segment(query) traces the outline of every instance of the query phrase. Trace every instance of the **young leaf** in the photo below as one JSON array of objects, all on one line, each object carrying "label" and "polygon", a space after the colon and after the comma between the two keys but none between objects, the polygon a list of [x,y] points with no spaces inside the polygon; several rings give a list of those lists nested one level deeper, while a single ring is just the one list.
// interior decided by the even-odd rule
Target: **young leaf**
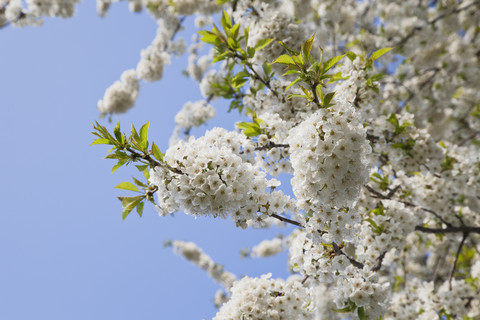
[{"label": "young leaf", "polygon": [[364,307],[359,307],[357,310],[357,314],[360,320],[366,320],[368,319],[366,315]]},{"label": "young leaf", "polygon": [[121,183],[114,188],[120,189],[133,191],[137,192],[139,191],[137,187],[133,184],[129,182],[123,182]]},{"label": "young leaf", "polygon": [[347,57],[352,61],[354,61],[356,59],[357,55],[351,51],[348,51],[346,54]]},{"label": "young leaf", "polygon": [[287,52],[288,52],[292,55],[298,55],[300,54],[296,51],[287,46],[284,42],[280,41],[278,41],[279,44],[287,50]]},{"label": "young leaf", "polygon": [[264,70],[265,75],[270,76],[270,75],[272,71],[272,67],[270,63],[266,62],[264,62],[262,66],[263,72]]},{"label": "young leaf", "polygon": [[142,202],[140,202],[136,205],[136,209],[139,216],[142,217],[144,205],[144,202],[140,201]]},{"label": "young leaf", "polygon": [[158,161],[163,162],[163,154],[155,143],[153,141],[152,146],[152,151],[153,155]]},{"label": "young leaf", "polygon": [[296,70],[289,70],[282,75],[282,76],[294,74],[298,74],[297,75],[301,73],[300,71]]},{"label": "young leaf", "polygon": [[271,63],[278,63],[286,65],[291,65],[296,66],[296,64],[292,57],[288,55],[285,54],[280,56]]},{"label": "young leaf", "polygon": [[144,170],[148,169],[148,165],[136,165],[134,166],[138,168],[137,169],[141,172],[146,171]]},{"label": "young leaf", "polygon": [[99,139],[95,139],[90,145],[103,144],[107,144],[111,145],[114,144],[110,142],[110,140],[102,138],[97,138]]},{"label": "young leaf", "polygon": [[219,37],[214,33],[209,31],[203,30],[202,31],[198,31],[199,34],[203,36],[199,39],[202,41],[206,43],[211,44],[215,46],[220,46],[222,42],[221,41]]},{"label": "young leaf", "polygon": [[122,219],[125,220],[125,219],[129,214],[145,197],[143,194],[142,196],[130,197],[118,197],[118,199],[122,202],[123,210],[122,215]]},{"label": "young leaf", "polygon": [[148,131],[150,122],[147,122],[141,127],[140,132],[140,141],[139,143],[142,149],[145,150],[148,148]]},{"label": "young leaf", "polygon": [[132,177],[133,180],[137,186],[148,188],[148,185],[147,185],[134,177]]},{"label": "young leaf", "polygon": [[124,142],[124,138],[120,130],[120,122],[118,122],[114,129],[114,134],[117,139],[117,141],[121,143],[122,145]]},{"label": "young leaf", "polygon": [[224,9],[222,14],[221,21],[222,26],[224,29],[225,30],[232,28],[231,20],[228,14]]},{"label": "young leaf", "polygon": [[313,43],[315,36],[315,32],[312,36],[301,45],[301,53],[304,61],[307,62],[310,60],[310,54]]},{"label": "young leaf", "polygon": [[115,171],[126,163],[127,163],[127,160],[119,160],[116,165],[113,166],[111,173],[114,173]]},{"label": "young leaf", "polygon": [[260,39],[257,43],[254,48],[258,51],[259,50],[263,49],[265,47],[273,41],[273,39],[266,38],[268,39]]},{"label": "young leaf", "polygon": [[383,55],[393,49],[395,48],[391,47],[388,47],[386,48],[380,49],[374,52],[369,58],[370,61],[372,62],[376,60]]},{"label": "young leaf", "polygon": [[324,108],[328,108],[329,106],[334,105],[330,103],[333,98],[335,94],[335,92],[331,92],[327,94],[326,94],[324,98],[323,105]]},{"label": "young leaf", "polygon": [[302,80],[301,79],[300,77],[298,78],[292,82],[287,86],[285,90],[287,90],[291,87]]},{"label": "young leaf", "polygon": [[323,73],[325,73],[330,69],[337,63],[345,56],[345,54],[343,55],[337,56],[330,59],[326,62],[323,65]]},{"label": "young leaf", "polygon": [[140,142],[140,137],[135,128],[132,122],[131,131],[131,135],[130,139],[131,139],[133,143],[135,141],[138,145]]}]

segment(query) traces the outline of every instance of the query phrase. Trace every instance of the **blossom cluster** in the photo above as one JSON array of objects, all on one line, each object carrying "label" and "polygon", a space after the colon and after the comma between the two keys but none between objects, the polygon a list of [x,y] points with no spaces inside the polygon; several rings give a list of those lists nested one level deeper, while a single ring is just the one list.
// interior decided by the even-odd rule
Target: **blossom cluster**
[{"label": "blossom cluster", "polygon": [[295,206],[290,198],[280,191],[269,192],[268,189],[277,187],[280,183],[276,180],[268,180],[265,173],[257,170],[252,164],[254,156],[254,144],[239,133],[226,131],[225,129],[216,128],[207,132],[204,136],[197,139],[190,137],[188,141],[180,141],[167,150],[164,159],[167,166],[152,170],[150,182],[158,188],[159,205],[163,214],[181,210],[187,214],[196,215],[210,215],[223,218],[230,216],[237,226],[244,228],[249,224],[261,226],[270,215],[292,210]]}]

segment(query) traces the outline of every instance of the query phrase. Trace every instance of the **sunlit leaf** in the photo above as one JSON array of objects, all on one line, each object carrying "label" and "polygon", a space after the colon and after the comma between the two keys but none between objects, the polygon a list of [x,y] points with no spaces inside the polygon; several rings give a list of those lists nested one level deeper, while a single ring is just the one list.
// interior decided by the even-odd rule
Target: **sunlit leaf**
[{"label": "sunlit leaf", "polygon": [[138,187],[133,184],[129,182],[123,182],[119,184],[114,188],[120,189],[133,191],[137,192],[139,191]]}]

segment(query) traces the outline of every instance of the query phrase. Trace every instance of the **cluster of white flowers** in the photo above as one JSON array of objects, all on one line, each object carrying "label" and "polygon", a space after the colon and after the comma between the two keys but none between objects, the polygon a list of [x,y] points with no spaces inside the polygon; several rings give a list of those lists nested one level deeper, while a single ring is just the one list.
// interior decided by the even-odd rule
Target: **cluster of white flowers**
[{"label": "cluster of white flowers", "polygon": [[215,281],[221,285],[227,290],[229,290],[237,279],[235,275],[229,272],[224,270],[223,266],[217,264],[194,243],[193,242],[177,241],[173,241],[172,244],[175,253],[182,255],[186,259],[199,267],[207,272]]},{"label": "cluster of white flowers", "polygon": [[[463,280],[453,280],[450,289],[448,281],[444,283],[435,291],[433,282],[420,283],[416,278],[408,283],[405,290],[393,294],[390,312],[386,315],[385,319],[413,319],[428,320],[438,317],[438,309],[446,313],[461,318],[467,318],[474,319],[480,315],[480,302],[472,287]],[[474,306],[474,308],[467,309],[468,304]]]},{"label": "cluster of white flowers", "polygon": [[361,230],[357,236],[357,257],[372,267],[376,263],[376,259],[393,248],[401,249],[405,246],[407,236],[414,231],[415,226],[421,223],[424,216],[419,208],[408,209],[403,204],[393,200],[382,200],[377,209],[369,212],[366,216],[362,224]]},{"label": "cluster of white flowers", "polygon": [[290,157],[294,172],[294,176],[291,181],[294,193],[303,208],[308,209],[320,206],[350,207],[359,196],[361,187],[368,179],[368,174],[370,167],[366,155],[372,151],[366,137],[365,130],[358,121],[354,108],[342,101],[335,101],[335,106],[327,109],[320,109],[296,127],[292,128],[288,138]]},{"label": "cluster of white flowers", "polygon": [[228,302],[222,305],[219,311],[213,319],[216,320],[227,320],[248,319],[252,320],[273,319],[283,320],[292,319],[313,319],[315,307],[314,302],[309,290],[302,285],[298,278],[293,278],[286,281],[279,279],[270,279],[271,273],[257,278],[244,277],[240,281],[235,282],[231,290],[231,297]]},{"label": "cluster of white flowers", "polygon": [[117,81],[106,90],[103,100],[99,100],[97,105],[98,109],[102,114],[115,113],[125,113],[129,109],[133,107],[139,92],[140,85],[135,70],[127,70],[122,73],[120,81]]},{"label": "cluster of white flowers", "polygon": [[230,216],[237,225],[244,228],[250,223],[256,225],[262,225],[272,212],[276,214],[293,210],[295,206],[291,199],[280,191],[268,192],[268,188],[278,186],[278,181],[269,181],[264,173],[255,169],[251,162],[253,162],[254,144],[243,135],[220,128],[216,128],[207,132],[203,137],[196,139],[192,137],[187,141],[181,141],[167,150],[164,159],[165,163],[168,167],[158,168],[152,172],[150,182],[158,187],[158,197],[160,206],[165,214],[180,210],[192,215],[211,215],[225,218]]},{"label": "cluster of white flowers", "polygon": [[284,251],[285,247],[285,242],[282,238],[277,237],[270,240],[264,240],[260,243],[252,248],[250,255],[252,257],[267,257],[272,256]]},{"label": "cluster of white flowers", "polygon": [[65,18],[72,17],[75,11],[75,6],[80,0],[26,0],[25,3],[21,0],[2,0],[0,3],[0,15],[0,27],[7,23],[10,23],[16,26],[38,25],[42,23],[42,17],[47,16],[53,17],[53,16]]},{"label": "cluster of white flowers", "polygon": [[176,125],[170,138],[169,145],[172,146],[182,139],[181,138],[182,129],[187,136],[192,127],[197,127],[205,123],[214,117],[216,112],[212,105],[211,105],[204,100],[193,102],[187,102],[175,117],[175,121]]},{"label": "cluster of white flowers", "polygon": [[203,100],[193,102],[189,102],[185,103],[181,110],[176,114],[175,119],[175,123],[179,126],[186,129],[199,126],[205,123],[214,117],[216,113],[214,107],[210,104]]}]

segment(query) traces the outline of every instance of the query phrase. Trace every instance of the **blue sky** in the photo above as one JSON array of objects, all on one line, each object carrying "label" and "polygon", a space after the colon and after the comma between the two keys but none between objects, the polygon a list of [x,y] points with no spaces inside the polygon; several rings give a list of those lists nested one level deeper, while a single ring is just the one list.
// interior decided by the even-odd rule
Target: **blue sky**
[{"label": "blue sky", "polygon": [[[2,144],[0,163],[0,197],[2,205],[0,216],[0,319],[211,319],[216,312],[212,299],[218,287],[204,272],[161,246],[166,239],[194,241],[217,262],[224,264],[226,269],[238,275],[257,276],[271,271],[274,277],[287,276],[286,254],[264,260],[240,259],[239,251],[284,230],[243,230],[235,228],[232,222],[207,218],[193,218],[178,212],[174,217],[159,217],[151,206],[146,206],[143,219],[134,214],[121,221],[121,204],[115,197],[129,194],[113,187],[139,173],[133,168],[120,169],[114,174],[110,174],[114,161],[103,159],[108,148],[104,146],[89,146],[92,140],[92,123],[96,120],[112,128],[105,119],[99,120],[96,105],[107,87],[120,77],[121,72],[137,65],[140,50],[148,46],[155,35],[156,25],[147,14],[131,14],[124,3],[113,5],[108,17],[103,19],[96,16],[94,1],[83,1],[73,19],[47,19],[42,27],[8,28],[0,29],[0,137]],[[143,85],[135,108],[125,115],[113,117],[113,122],[120,121],[125,129],[133,122],[137,127],[150,120],[150,137],[165,151],[173,125],[173,117],[185,101],[201,99],[199,90],[192,81],[182,76],[181,71],[186,65],[186,59],[176,59],[166,68],[163,81]],[[209,126],[220,125],[232,130],[236,114],[227,114],[225,105],[219,103],[217,111],[218,117]]]}]

